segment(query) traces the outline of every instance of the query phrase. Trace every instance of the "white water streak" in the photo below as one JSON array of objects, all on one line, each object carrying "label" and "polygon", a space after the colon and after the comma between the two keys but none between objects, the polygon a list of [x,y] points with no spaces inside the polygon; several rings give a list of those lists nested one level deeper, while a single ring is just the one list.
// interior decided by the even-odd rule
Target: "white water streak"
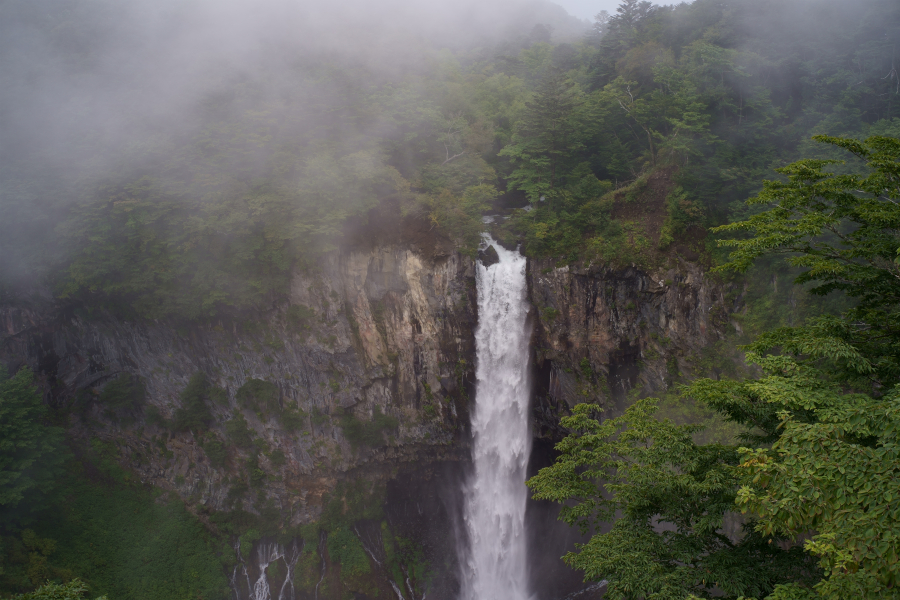
[{"label": "white water streak", "polygon": [[271,563],[284,558],[284,548],[280,544],[274,543],[260,543],[257,547],[257,556],[259,576],[251,592],[250,600],[271,600],[270,588],[266,571],[267,568]]},{"label": "white water streak", "polygon": [[517,252],[508,251],[486,238],[497,250],[500,262],[488,268],[477,264],[477,283],[479,322],[476,332],[477,378],[476,400],[472,419],[474,472],[465,490],[466,498],[465,521],[470,544],[463,566],[462,600],[525,600],[529,598],[524,523],[527,494],[524,479],[531,446],[529,422],[529,381],[528,377],[529,337],[527,326],[526,260]]},{"label": "white water streak", "polygon": [[[298,547],[295,539],[290,546],[290,552],[285,552],[285,561],[287,565],[287,573],[279,593],[278,600],[294,600],[295,596],[295,591],[293,582],[294,576],[294,569],[300,557],[300,553],[302,550],[302,545]],[[289,589],[289,595],[285,594]]]}]

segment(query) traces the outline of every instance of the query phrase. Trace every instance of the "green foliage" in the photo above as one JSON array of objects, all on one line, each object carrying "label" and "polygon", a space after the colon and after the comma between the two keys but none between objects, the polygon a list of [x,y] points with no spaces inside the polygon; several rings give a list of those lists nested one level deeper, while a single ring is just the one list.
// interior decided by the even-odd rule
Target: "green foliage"
[{"label": "green foliage", "polygon": [[239,448],[246,450],[252,449],[256,438],[253,431],[250,428],[243,414],[238,411],[232,418],[225,422],[225,428],[228,441]]},{"label": "green foliage", "polygon": [[312,412],[310,417],[311,421],[314,426],[320,427],[328,422],[330,418],[328,414],[322,411],[317,407],[313,407]]},{"label": "green foliage", "polygon": [[266,478],[266,472],[260,467],[259,460],[259,453],[250,451],[245,464],[245,467],[249,477],[250,488],[255,489],[260,487]]},{"label": "green foliage", "polygon": [[332,531],[342,528],[347,528],[359,520],[380,520],[383,516],[383,506],[385,498],[386,489],[383,483],[366,481],[362,478],[340,482],[323,501],[324,507],[321,522],[321,527],[327,531]]},{"label": "green foliage", "polygon": [[123,373],[105,385],[100,394],[99,401],[106,408],[114,413],[122,411],[133,412],[140,408],[145,399],[145,390],[142,382],[139,378],[128,373]]},{"label": "green foliage", "polygon": [[666,218],[661,230],[658,245],[662,250],[670,244],[690,226],[703,228],[704,224],[703,220],[704,214],[702,207],[691,201],[681,187],[677,187],[666,197]]},{"label": "green foliage", "polygon": [[164,417],[158,407],[154,405],[148,405],[145,409],[144,413],[147,424],[155,427],[164,428],[168,428],[170,425]]},{"label": "green foliage", "polygon": [[213,417],[209,407],[211,401],[220,391],[211,384],[205,374],[197,371],[191,378],[187,386],[180,396],[181,406],[175,411],[173,425],[174,431],[192,431],[196,433],[206,430],[213,421]]},{"label": "green foliage", "polygon": [[278,467],[283,466],[286,462],[287,459],[284,453],[281,449],[274,449],[268,456],[269,459],[273,466]]},{"label": "green foliage", "polygon": [[39,537],[32,529],[24,529],[17,533],[0,538],[0,555],[3,559],[3,568],[0,572],[0,590],[28,590],[51,580],[66,580],[72,576],[68,571],[56,567],[50,562],[57,547],[56,540]]},{"label": "green foliage", "polygon": [[[598,20],[593,33],[579,44],[555,46],[535,39],[464,59],[452,51],[430,56],[429,68],[396,77],[333,57],[300,55],[289,71],[268,65],[238,73],[226,69],[203,73],[219,85],[184,105],[192,126],[152,136],[124,137],[114,151],[90,136],[79,142],[68,173],[62,175],[41,156],[25,152],[2,169],[5,213],[0,240],[4,273],[53,273],[58,295],[92,306],[101,303],[125,316],[201,319],[226,312],[267,308],[286,298],[292,269],[308,265],[341,243],[346,224],[361,222],[376,203],[402,207],[399,217],[429,218],[469,251],[477,240],[479,212],[491,194],[467,192],[506,181],[510,201],[525,195],[536,211],[515,219],[505,239],[524,238],[527,253],[629,264],[642,256],[634,239],[640,233],[652,247],[668,247],[677,237],[685,213],[702,212],[706,226],[735,218],[735,203],[754,193],[769,167],[796,160],[810,134],[894,135],[900,111],[894,75],[900,10],[892,0],[863,0],[855,5],[739,0],[724,5],[714,0],[659,6],[628,0],[614,16]],[[598,202],[607,191],[640,181],[659,168],[671,169],[691,206],[670,200],[660,239],[641,231],[641,220],[611,218],[616,201]],[[86,5],[75,11],[46,10],[31,25],[83,64],[93,64],[92,20],[102,15],[109,31],[118,31],[123,13]],[[297,328],[302,335],[312,321],[300,313]],[[60,210],[63,198],[79,198],[72,210]],[[83,44],[68,43],[73,31],[81,31]],[[23,15],[12,7],[11,26]],[[119,159],[113,167],[105,158],[116,152]],[[12,53],[13,63],[30,55]]]},{"label": "green foliage", "polygon": [[782,327],[766,333],[748,347],[747,361],[760,367],[763,376],[744,382],[698,380],[689,392],[737,423],[754,428],[743,435],[747,441],[764,447],[742,449],[741,488],[737,496],[737,505],[758,518],[758,532],[806,538],[804,549],[818,558],[825,576],[811,588],[792,584],[777,590],[771,598],[895,598],[900,567],[893,537],[900,524],[895,500],[900,491],[890,466],[897,461],[894,441],[898,425],[897,348],[900,338],[896,298],[898,199],[900,195],[900,139],[875,137],[862,141],[823,137],[818,140],[848,150],[866,163],[866,175],[824,173],[825,161],[805,160],[782,169],[788,181],[768,182],[754,202],[771,204],[771,208],[721,230],[750,230],[754,237],[726,242],[736,248],[724,268],[745,269],[757,256],[785,252],[788,262],[802,270],[796,281],[812,285],[813,293],[843,292],[856,303],[837,316],[821,316],[794,327]]},{"label": "green foliage", "polygon": [[523,191],[533,205],[543,197],[552,198],[551,192],[563,181],[572,156],[579,146],[575,133],[574,112],[582,100],[578,86],[559,70],[551,70],[540,81],[531,100],[526,102],[522,121],[518,124],[511,143],[504,148],[499,155],[509,157],[515,167],[508,175],[509,188]]},{"label": "green foliage", "polygon": [[307,421],[307,414],[301,409],[287,403],[278,416],[280,422],[283,428],[288,431],[299,431],[305,428]]},{"label": "green foliage", "polygon": [[757,344],[772,346],[786,345],[785,350],[797,354],[823,355],[825,339],[833,343],[827,347],[827,355],[841,369],[833,374],[841,380],[866,385],[860,378],[873,378],[884,385],[900,377],[900,350],[894,342],[900,334],[900,314],[896,300],[900,293],[897,230],[900,226],[900,139],[873,136],[864,142],[818,135],[817,140],[847,150],[866,163],[868,173],[835,175],[822,170],[832,161],[804,160],[779,170],[788,177],[787,181],[766,181],[762,192],[749,203],[777,205],[744,221],[721,227],[717,231],[750,231],[753,237],[719,242],[735,248],[729,261],[718,269],[746,270],[758,256],[771,253],[788,254],[787,263],[802,270],[795,282],[815,284],[809,292],[819,295],[841,292],[856,301],[856,305],[839,317],[821,316],[802,328],[781,329],[765,334]]},{"label": "green foliage", "polygon": [[[4,539],[0,560],[6,569],[0,576],[0,593],[23,591],[23,582],[11,579],[17,572],[24,576],[42,574],[48,578],[68,580],[76,574],[89,585],[92,594],[105,594],[113,598],[145,598],[149,600],[193,597],[226,598],[229,592],[221,558],[217,554],[222,546],[198,519],[189,513],[178,499],[169,499],[131,481],[129,475],[118,467],[116,450],[98,445],[96,449],[87,449],[78,455],[88,461],[83,469],[80,463],[69,463],[66,474],[56,479],[62,499],[40,512],[31,531],[22,531],[23,552],[16,553],[15,546]],[[40,583],[28,581],[28,588]]]},{"label": "green foliage", "polygon": [[605,522],[614,522],[610,532],[597,534],[563,558],[569,565],[584,572],[586,581],[608,580],[606,595],[611,598],[684,598],[691,594],[710,598],[714,588],[720,588],[727,597],[760,596],[770,593],[779,582],[801,578],[809,567],[798,548],[786,551],[748,526],[742,539],[736,543],[723,533],[724,519],[733,509],[738,480],[733,467],[738,464],[737,448],[718,444],[698,445],[692,440],[699,427],[655,420],[656,400],[646,399],[635,402],[621,417],[600,422],[593,416],[599,409],[595,405],[576,405],[572,416],[562,419],[562,426],[574,431],[556,446],[560,454],[554,465],[543,469],[527,483],[536,498],[564,503],[560,518],[587,533]]},{"label": "green foliage", "polygon": [[483,229],[481,217],[499,193],[493,185],[487,184],[481,184],[466,188],[462,194],[458,196],[446,188],[428,196],[424,200],[431,222],[455,239],[466,252],[473,256],[480,242]]},{"label": "green foliage", "polygon": [[201,445],[211,464],[214,468],[220,468],[224,467],[228,456],[228,451],[225,445],[216,437],[209,436],[201,444]]},{"label": "green foliage", "polygon": [[371,571],[369,560],[359,539],[353,532],[346,528],[339,528],[329,533],[327,543],[328,556],[332,561],[341,565],[341,580],[367,574]]},{"label": "green foliage", "polygon": [[286,318],[288,326],[290,330],[305,337],[312,327],[312,321],[316,316],[316,312],[302,304],[288,306],[286,313]]},{"label": "green foliage", "polygon": [[742,466],[747,472],[736,502],[744,511],[759,515],[759,531],[795,537],[806,532],[813,532],[803,547],[818,558],[827,576],[814,587],[817,598],[888,598],[897,596],[896,588],[900,577],[900,564],[895,536],[900,526],[900,510],[896,507],[900,485],[893,471],[900,460],[900,453],[895,442],[900,431],[900,386],[879,399],[863,394],[844,394],[839,388],[823,385],[816,371],[805,376],[800,369],[784,377],[787,360],[760,360],[769,377],[755,383],[753,392],[761,400],[790,411],[779,415],[779,437],[770,449],[744,449]]},{"label": "green foliage", "polygon": [[246,560],[250,558],[250,555],[254,545],[262,536],[258,530],[254,529],[249,529],[239,537],[239,545],[241,556]]},{"label": "green foliage", "polygon": [[63,429],[47,424],[48,414],[39,392],[35,387],[33,374],[28,368],[22,368],[12,378],[7,375],[5,368],[0,367],[0,511],[2,518],[0,529],[11,526],[29,517],[34,511],[44,507],[53,495],[56,480],[63,474],[63,466],[68,454],[63,442]]},{"label": "green foliage", "polygon": [[273,383],[258,379],[250,378],[237,390],[235,398],[240,407],[251,410],[256,413],[266,415],[270,414],[274,411],[280,409],[280,392],[277,386]]},{"label": "green foliage", "polygon": [[381,534],[387,560],[387,565],[394,582],[402,589],[405,584],[409,583],[420,593],[425,594],[432,576],[432,571],[422,546],[411,539],[393,535],[386,522],[381,522]]},{"label": "green foliage", "polygon": [[[15,600],[81,600],[88,591],[87,585],[79,579],[75,579],[63,584],[47,583],[32,592],[15,596]],[[107,596],[97,597],[97,600],[107,600]]]},{"label": "green foliage", "polygon": [[[719,231],[749,231],[753,236],[724,242],[736,249],[722,269],[746,269],[760,256],[781,252],[799,273],[796,280],[818,294],[843,293],[855,302],[840,314],[816,316],[803,324],[769,330],[745,348],[747,362],[762,374],[748,380],[698,379],[684,389],[684,396],[714,411],[739,428],[738,437],[755,448],[696,443],[698,428],[654,420],[654,402],[639,400],[622,417],[599,423],[591,416],[595,407],[581,405],[562,423],[576,431],[559,444],[560,459],[529,482],[538,497],[563,502],[562,518],[585,529],[620,515],[609,533],[596,535],[565,559],[592,579],[608,578],[607,594],[614,598],[709,596],[711,582],[729,596],[766,596],[769,600],[863,598],[896,598],[900,566],[894,536],[900,525],[896,499],[900,493],[894,470],[899,458],[894,442],[900,425],[900,388],[896,386],[900,330],[897,319],[900,175],[900,139],[873,137],[864,141],[823,137],[819,140],[850,151],[865,163],[866,175],[824,173],[827,161],[804,160],[781,169],[787,180],[768,182],[752,202],[770,207]],[[722,534],[723,517],[736,505],[748,516],[743,537]],[[779,551],[776,540],[806,538],[787,552]],[[671,523],[660,531],[651,525]],[[818,571],[809,562],[818,557]]]},{"label": "green foliage", "polygon": [[[135,181],[99,187],[93,200],[80,209],[67,228],[74,257],[58,290],[63,298],[99,299],[124,315],[157,318],[171,315],[191,319],[207,317],[228,309],[263,308],[272,298],[286,294],[292,266],[302,258],[332,248],[346,214],[371,206],[379,195],[405,187],[400,175],[370,150],[338,156],[325,151],[302,157],[293,176],[299,178],[300,186],[288,185],[283,175],[272,173],[261,183],[219,173],[204,181],[205,170],[217,171],[221,166],[207,163],[201,158],[191,166],[197,179],[189,185],[147,175]],[[230,141],[220,139],[217,151],[228,152]]]},{"label": "green foliage", "polygon": [[341,417],[340,424],[346,438],[355,449],[361,446],[372,447],[377,447],[384,444],[384,433],[397,429],[399,422],[395,417],[384,414],[379,406],[375,406],[373,412],[371,421],[362,421],[349,412],[345,412]]},{"label": "green foliage", "polygon": [[579,365],[580,376],[586,380],[591,380],[594,374],[588,357],[583,357],[580,362]]}]

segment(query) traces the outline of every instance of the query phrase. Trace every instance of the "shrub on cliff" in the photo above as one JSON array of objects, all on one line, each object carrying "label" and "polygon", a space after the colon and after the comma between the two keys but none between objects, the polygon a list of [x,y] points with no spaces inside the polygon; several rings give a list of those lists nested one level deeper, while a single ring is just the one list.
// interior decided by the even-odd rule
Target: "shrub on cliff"
[{"label": "shrub on cliff", "polygon": [[64,445],[63,430],[48,423],[48,412],[35,385],[32,372],[27,368],[21,368],[14,377],[9,377],[5,369],[0,366],[0,529],[4,529],[24,519],[36,510],[43,508],[53,492],[57,481],[64,473],[63,465],[68,455]]},{"label": "shrub on cliff", "polygon": [[354,448],[362,446],[375,447],[385,444],[384,435],[387,431],[395,430],[400,422],[395,418],[384,414],[377,405],[373,410],[373,417],[371,421],[362,421],[349,412],[344,413],[341,417],[340,424],[346,438]]},{"label": "shrub on cliff", "polygon": [[205,374],[199,372],[192,376],[187,386],[180,396],[182,406],[175,411],[173,426],[174,431],[191,431],[198,432],[207,429],[214,419],[208,404],[220,399],[225,391],[211,385]]},{"label": "shrub on cliff", "polygon": [[[66,583],[60,584],[49,582],[43,585],[36,590],[28,593],[15,596],[15,600],[81,600],[88,591],[88,587],[79,579],[75,579]],[[95,600],[107,600],[107,596],[103,595]]]}]

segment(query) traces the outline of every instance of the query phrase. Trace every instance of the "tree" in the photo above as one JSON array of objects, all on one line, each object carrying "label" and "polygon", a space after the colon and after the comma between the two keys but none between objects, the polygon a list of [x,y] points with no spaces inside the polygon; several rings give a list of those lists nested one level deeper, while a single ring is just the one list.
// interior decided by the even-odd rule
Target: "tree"
[{"label": "tree", "polygon": [[830,377],[883,395],[900,377],[900,245],[900,139],[874,136],[864,141],[816,135],[815,140],[846,150],[865,163],[869,173],[836,175],[822,170],[836,160],[802,160],[777,171],[787,176],[787,181],[766,181],[760,194],[748,202],[752,205],[772,205],[770,209],[742,221],[718,228],[719,232],[751,232],[750,238],[722,240],[721,245],[734,247],[730,261],[717,270],[746,271],[759,256],[776,253],[786,255],[788,264],[804,269],[795,282],[813,285],[810,293],[824,295],[839,291],[857,302],[855,306],[839,316],[820,316],[804,326],[780,329],[767,333],[757,342],[756,351],[779,346],[791,354],[808,357],[803,362],[830,360]]},{"label": "tree", "polygon": [[[49,582],[43,585],[35,591],[15,596],[15,600],[82,600],[84,594],[88,591],[88,587],[79,579],[75,579],[63,584],[57,584]],[[95,600],[108,600],[105,595]]]},{"label": "tree", "polygon": [[[769,209],[718,231],[750,231],[751,237],[722,241],[736,249],[722,269],[744,270],[765,253],[786,253],[791,264],[804,269],[796,281],[813,285],[813,293],[844,292],[856,305],[837,316],[820,315],[803,325],[769,331],[747,347],[747,363],[758,365],[763,375],[743,381],[698,379],[682,391],[745,428],[741,439],[751,447],[693,445],[689,429],[654,420],[652,400],[639,401],[621,417],[601,424],[590,417],[591,407],[579,406],[563,424],[574,431],[558,445],[561,457],[529,482],[539,498],[576,503],[563,509],[561,518],[585,526],[616,519],[609,533],[599,534],[565,559],[592,579],[608,578],[610,598],[684,598],[689,595],[710,596],[710,578],[727,596],[751,595],[775,600],[900,598],[900,563],[895,532],[900,531],[900,450],[896,442],[900,427],[898,294],[900,289],[900,139],[873,136],[863,142],[822,136],[815,139],[847,150],[866,162],[866,174],[835,175],[822,170],[833,161],[803,160],[779,170],[788,180],[767,182],[752,203],[770,205]],[[746,514],[745,537],[723,536],[723,516],[738,507]],[[774,548],[779,541],[791,548],[783,553]],[[808,561],[818,557],[818,569]]]},{"label": "tree", "polygon": [[755,258],[771,252],[788,254],[788,262],[803,269],[796,282],[813,284],[812,293],[843,292],[856,304],[838,316],[822,315],[799,327],[787,327],[768,332],[748,347],[748,361],[761,366],[764,376],[749,382],[696,381],[688,392],[737,422],[759,428],[755,442],[772,442],[771,447],[742,449],[742,485],[736,501],[743,510],[758,517],[757,531],[803,539],[805,550],[818,557],[826,576],[810,589],[795,583],[781,587],[771,598],[900,598],[900,564],[896,536],[900,523],[897,434],[900,430],[900,307],[900,204],[900,138],[870,137],[865,142],[817,135],[816,140],[843,148],[865,162],[868,174],[833,175],[822,168],[837,161],[804,160],[780,170],[788,180],[767,182],[753,203],[769,203],[772,208],[719,231],[751,231],[751,238],[723,241],[736,249],[722,269],[746,270]]},{"label": "tree", "polygon": [[510,188],[524,191],[532,203],[537,202],[541,196],[546,196],[557,186],[564,175],[567,161],[577,149],[578,144],[574,138],[575,128],[572,116],[575,109],[581,102],[579,91],[575,84],[561,71],[551,70],[540,82],[531,101],[526,103],[523,120],[519,124],[510,144],[503,148],[498,155],[509,157],[515,167],[508,177]]},{"label": "tree", "polygon": [[174,431],[191,431],[198,433],[207,429],[214,419],[208,404],[215,398],[221,398],[222,392],[210,383],[206,375],[201,372],[197,372],[191,378],[187,386],[180,396],[182,406],[175,411],[173,425]]},{"label": "tree", "polygon": [[63,440],[63,429],[46,425],[47,411],[40,394],[34,385],[33,373],[27,368],[20,369],[14,377],[9,377],[4,369],[0,368],[0,516],[0,527],[10,527],[44,506],[48,497],[54,489],[57,479],[63,475],[63,464],[67,457]]},{"label": "tree", "polygon": [[656,399],[637,400],[621,417],[600,422],[596,417],[598,406],[584,404],[576,406],[572,416],[564,418],[561,424],[573,432],[556,446],[560,454],[555,463],[527,482],[536,498],[564,503],[560,518],[585,533],[601,528],[604,523],[614,523],[608,533],[598,533],[563,558],[571,567],[584,571],[586,581],[607,580],[606,598],[616,599],[712,597],[717,589],[729,597],[768,595],[779,582],[805,579],[815,570],[798,547],[783,551],[772,536],[760,534],[747,522],[739,540],[723,531],[727,523],[737,523],[734,501],[739,482],[733,468],[738,464],[737,447],[717,444],[696,445],[691,438],[701,427],[656,420]]}]

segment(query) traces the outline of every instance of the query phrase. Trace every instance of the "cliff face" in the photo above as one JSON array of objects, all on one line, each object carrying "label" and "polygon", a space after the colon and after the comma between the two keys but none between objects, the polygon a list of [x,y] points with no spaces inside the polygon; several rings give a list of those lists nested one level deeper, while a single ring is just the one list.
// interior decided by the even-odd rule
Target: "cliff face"
[{"label": "cliff face", "polygon": [[533,302],[539,315],[535,338],[535,353],[538,383],[535,413],[543,434],[552,437],[561,433],[553,430],[559,414],[578,402],[598,402],[621,411],[623,396],[638,385],[644,394],[665,391],[679,375],[697,372],[706,355],[723,339],[731,325],[729,318],[736,306],[729,296],[730,288],[707,277],[698,265],[674,258],[670,268],[648,273],[635,268],[615,270],[600,266],[556,268],[550,260],[536,259],[529,262],[529,283]]},{"label": "cliff face", "polygon": [[[342,479],[388,480],[404,463],[455,460],[465,455],[468,396],[474,365],[475,287],[472,261],[455,253],[422,253],[401,245],[328,254],[312,268],[293,277],[289,302],[264,314],[185,327],[163,322],[125,322],[106,315],[87,317],[75,310],[41,303],[0,308],[0,358],[14,369],[25,363],[36,372],[52,404],[77,406],[71,425],[78,435],[107,441],[142,480],[177,492],[186,501],[222,511],[241,505],[254,511],[264,503],[274,504],[287,522],[300,523],[318,518],[324,496]],[[198,372],[208,379],[207,404],[213,418],[206,431],[170,431],[189,381]],[[104,389],[128,373],[143,388],[142,401],[111,409]],[[245,417],[253,446],[230,443],[236,414]],[[244,401],[260,390],[272,390],[265,403]],[[211,462],[216,441],[226,450]],[[269,383],[253,389],[251,379]]]},{"label": "cliff face", "polygon": [[[460,517],[459,494],[468,457],[469,399],[474,391],[476,297],[473,260],[438,245],[387,243],[383,240],[372,247],[336,251],[293,278],[289,301],[260,314],[185,326],[169,322],[132,322],[40,301],[0,308],[0,359],[14,370],[25,363],[35,371],[50,403],[68,408],[73,435],[98,442],[145,482],[175,492],[198,513],[241,508],[294,526],[319,519],[330,492],[353,488],[357,504],[381,503],[392,534],[416,541],[435,570],[428,597],[453,598],[458,594],[454,525]],[[531,472],[553,460],[552,444],[565,434],[558,421],[576,403],[591,400],[621,411],[625,392],[639,385],[645,393],[665,390],[680,374],[696,372],[701,360],[725,335],[732,306],[728,288],[705,278],[700,267],[680,260],[663,273],[599,267],[555,267],[550,260],[534,259],[528,263],[529,294],[534,305],[535,435]],[[556,520],[558,506],[532,501],[527,515],[534,589],[543,597],[561,597],[582,589],[581,577],[557,560],[579,537]],[[320,548],[296,581],[310,589],[328,573],[338,573]],[[391,596],[392,577],[376,568],[371,578],[357,583],[335,580],[332,591],[378,589]],[[197,373],[205,375],[201,398],[210,415],[202,426],[178,427],[179,420],[197,399]],[[232,582],[237,598],[249,597],[249,581],[261,576],[265,567],[237,556],[248,583]],[[357,534],[365,545],[380,535],[378,522],[361,521]]]}]

